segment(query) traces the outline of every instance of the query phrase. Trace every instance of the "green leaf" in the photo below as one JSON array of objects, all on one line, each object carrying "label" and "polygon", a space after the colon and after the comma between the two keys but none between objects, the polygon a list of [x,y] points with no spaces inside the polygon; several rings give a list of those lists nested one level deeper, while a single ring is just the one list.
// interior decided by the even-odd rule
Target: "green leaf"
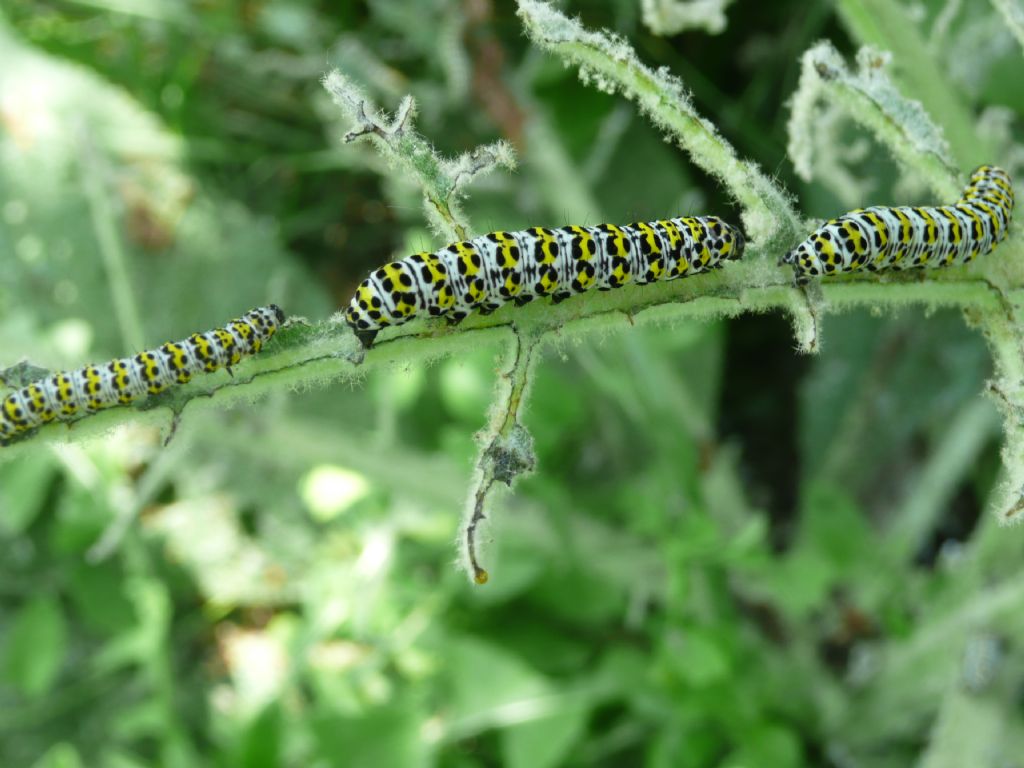
[{"label": "green leaf", "polygon": [[786,728],[770,725],[763,725],[744,735],[744,744],[728,758],[721,763],[722,768],[760,768],[765,765],[773,768],[797,768],[803,764],[799,738]]},{"label": "green leaf", "polygon": [[850,497],[842,489],[823,483],[816,483],[807,490],[802,521],[800,545],[826,558],[839,570],[849,569],[864,561],[872,550],[873,536],[863,513]]},{"label": "green leaf", "polygon": [[53,746],[38,760],[33,764],[33,768],[82,768],[84,764],[77,750],[70,744],[63,742]]},{"label": "green leaf", "polygon": [[70,483],[58,502],[56,525],[49,529],[50,547],[55,554],[66,554],[83,552],[98,539],[114,514],[110,507],[102,485],[96,488],[88,488],[77,483]]},{"label": "green leaf", "polygon": [[500,739],[505,764],[514,768],[533,766],[542,767],[560,765],[585,729],[588,708],[581,696],[560,694],[550,681],[523,661],[499,647],[473,639],[462,639],[453,644],[451,656],[453,660],[452,726],[457,735],[472,736],[488,728],[505,726]]},{"label": "green leaf", "polygon": [[55,681],[63,663],[67,642],[67,630],[62,609],[56,598],[39,597],[26,604],[16,615],[4,642],[3,663],[2,668],[4,678],[27,697],[35,698],[49,691]]},{"label": "green leaf", "polygon": [[84,624],[95,631],[113,634],[130,626],[134,620],[134,613],[131,604],[122,590],[123,571],[114,564],[109,562],[92,565],[82,562],[75,562],[68,583],[68,594]]},{"label": "green leaf", "polygon": [[835,570],[831,563],[819,552],[809,549],[800,549],[778,563],[764,574],[762,585],[771,591],[777,604],[787,613],[795,617],[802,618],[824,600],[835,577]]},{"label": "green leaf", "polygon": [[158,698],[154,697],[138,703],[129,710],[121,713],[110,729],[110,735],[118,741],[127,742],[150,738],[155,738],[166,732],[169,726],[166,709]]},{"label": "green leaf", "polygon": [[[586,559],[591,552],[583,550],[578,567],[550,571],[546,578],[541,581],[540,588],[533,594],[533,601],[540,606],[546,606],[552,615],[557,615],[580,626],[602,626],[622,615],[625,610],[625,597],[621,590],[597,573],[588,569],[589,564]],[[603,552],[592,552],[594,558],[602,556]]]},{"label": "green leaf", "polygon": [[318,715],[313,724],[313,731],[320,756],[326,765],[342,768],[416,768],[427,764],[427,751],[420,735],[421,718],[411,709],[385,706],[360,717],[350,717],[330,714]]},{"label": "green leaf", "polygon": [[52,456],[46,453],[38,452],[32,455],[20,457],[9,464],[0,465],[0,536],[13,537],[23,533],[36,518],[50,489],[56,469]]},{"label": "green leaf", "polygon": [[698,628],[694,628],[687,631],[677,650],[674,654],[674,665],[684,679],[693,687],[705,687],[728,678],[731,672],[732,664],[728,651],[723,645],[720,639]]},{"label": "green leaf", "polygon": [[450,647],[452,687],[451,714],[454,719],[466,718],[484,725],[499,725],[501,708],[545,695],[550,691],[547,681],[542,675],[518,658],[499,647],[476,639],[465,638],[454,641]]},{"label": "green leaf", "polygon": [[546,768],[561,765],[585,731],[588,715],[587,707],[577,704],[555,714],[508,727],[502,732],[502,751],[507,768]]},{"label": "green leaf", "polygon": [[112,748],[108,751],[105,751],[98,763],[103,768],[147,768],[148,763],[139,758],[134,756],[129,753],[116,748]]},{"label": "green leaf", "polygon": [[716,761],[723,750],[723,736],[714,728],[693,729],[688,721],[680,722],[675,719],[670,719],[651,740],[645,764],[647,768],[704,768],[704,766],[716,765]]},{"label": "green leaf", "polygon": [[487,410],[494,390],[495,349],[489,346],[485,346],[468,354],[444,361],[440,367],[440,393],[446,409],[464,422],[478,426]]},{"label": "green leaf", "polygon": [[243,768],[274,768],[280,764],[281,716],[279,707],[274,703],[264,708],[259,714],[246,728],[241,740],[237,765]]},{"label": "green leaf", "polygon": [[911,16],[904,4],[885,0],[841,0],[837,4],[837,12],[853,38],[892,53],[898,81],[907,97],[920,100],[929,114],[942,125],[959,164],[968,167],[992,161],[992,147],[975,129],[971,110],[959,88],[944,75],[945,69],[936,52],[931,51],[919,26]]}]

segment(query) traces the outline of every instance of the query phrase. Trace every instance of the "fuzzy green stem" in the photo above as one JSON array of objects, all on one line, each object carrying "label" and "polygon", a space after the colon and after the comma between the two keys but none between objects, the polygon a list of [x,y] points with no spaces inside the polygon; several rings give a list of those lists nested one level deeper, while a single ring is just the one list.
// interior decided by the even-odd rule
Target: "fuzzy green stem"
[{"label": "fuzzy green stem", "polygon": [[791,245],[801,228],[800,220],[791,205],[788,196],[752,162],[740,160],[733,148],[717,131],[712,124],[696,112],[684,84],[677,78],[661,70],[655,71],[644,65],[627,42],[609,34],[587,30],[580,23],[565,16],[546,3],[535,0],[519,0],[519,15],[527,32],[535,43],[578,67],[583,80],[603,90],[619,90],[628,98],[632,99],[657,126],[669,132],[690,155],[694,163],[722,181],[743,207],[743,217],[748,232],[753,239],[783,247]]},{"label": "fuzzy green stem", "polygon": [[862,49],[858,55],[858,72],[851,72],[835,48],[829,42],[820,42],[804,53],[799,88],[792,101],[792,115],[789,125],[789,152],[800,175],[807,180],[811,178],[810,152],[815,145],[814,136],[819,129],[821,112],[816,103],[823,100],[841,111],[873,133],[877,140],[890,150],[898,162],[922,175],[941,200],[955,200],[964,182],[958,178],[949,145],[940,129],[918,103],[905,98],[893,85],[886,72],[888,55],[869,48]]},{"label": "fuzzy green stem", "polygon": [[474,149],[453,159],[443,159],[413,126],[416,110],[415,103],[410,96],[404,98],[393,116],[385,114],[364,94],[360,88],[339,71],[333,71],[324,78],[323,84],[336,104],[355,126],[344,137],[346,143],[364,138],[370,139],[387,162],[398,166],[412,174],[422,188],[427,217],[446,240],[464,240],[470,237],[471,230],[459,206],[459,198],[464,187],[474,180],[500,166],[511,170],[515,165],[514,153],[507,142],[501,141]]},{"label": "fuzzy green stem", "polygon": [[967,104],[960,94],[950,88],[949,79],[928,47],[918,28],[901,4],[883,0],[839,0],[838,11],[845,24],[854,36],[862,42],[893,53],[898,82],[909,97],[919,99],[938,124],[944,126],[957,166],[970,167],[993,161],[993,148],[975,130],[973,116]]},{"label": "fuzzy green stem", "polygon": [[1009,29],[1014,35],[1024,50],[1024,5],[1021,4],[1021,0],[992,0],[992,3],[1003,17]]},{"label": "fuzzy green stem", "polygon": [[642,0],[642,17],[644,24],[656,35],[673,35],[685,30],[701,29],[711,34],[720,34],[727,27],[726,9],[734,0]]},{"label": "fuzzy green stem", "polygon": [[539,337],[528,333],[519,333],[513,327],[513,338],[508,349],[509,367],[499,381],[500,394],[496,400],[492,412],[488,444],[478,456],[475,482],[470,490],[467,516],[460,533],[461,559],[467,573],[471,573],[474,583],[482,585],[488,581],[490,575],[479,563],[477,548],[477,528],[486,517],[485,506],[489,494],[495,482],[500,481],[510,486],[516,477],[533,469],[535,462],[531,436],[520,423],[519,418],[527,395],[533,358],[539,342]]},{"label": "fuzzy green stem", "polygon": [[[694,278],[588,294],[556,304],[538,301],[524,307],[507,306],[490,315],[473,315],[454,328],[435,321],[417,321],[383,332],[361,364],[356,362],[361,346],[347,327],[335,320],[283,329],[261,354],[238,365],[230,377],[223,371],[203,376],[162,396],[132,407],[111,409],[67,425],[53,424],[0,451],[0,461],[15,456],[36,442],[74,442],[99,435],[127,421],[140,421],[166,427],[173,412],[182,412],[184,428],[193,415],[247,401],[270,392],[319,385],[340,379],[360,379],[377,367],[430,361],[478,347],[482,335],[517,327],[520,333],[539,335],[559,330],[567,338],[627,329],[634,324],[701,321],[778,309],[789,312],[807,307],[802,293],[791,286],[786,271],[774,268],[775,280],[765,283],[755,265],[736,263],[719,272]],[[828,313],[860,306],[922,306],[972,308],[976,313],[1001,311],[1000,297],[984,279],[952,269],[942,271],[923,282],[911,274],[892,275],[885,283],[869,275],[857,275],[822,287]]]},{"label": "fuzzy green stem", "polygon": [[990,385],[990,391],[1003,415],[1004,425],[1004,441],[1001,453],[1005,476],[995,495],[996,499],[994,507],[1001,523],[1019,522],[1024,516],[1024,383],[1024,352],[1020,337],[1020,325],[1016,321],[1012,299],[997,291],[1001,306],[979,313],[975,320],[988,341],[998,377]]}]

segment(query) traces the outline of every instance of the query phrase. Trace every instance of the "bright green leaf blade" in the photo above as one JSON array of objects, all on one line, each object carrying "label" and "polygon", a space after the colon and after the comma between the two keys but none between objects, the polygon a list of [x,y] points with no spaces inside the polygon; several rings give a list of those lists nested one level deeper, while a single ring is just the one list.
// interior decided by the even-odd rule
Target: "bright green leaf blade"
[{"label": "bright green leaf blade", "polygon": [[5,638],[2,669],[4,678],[27,697],[34,698],[47,693],[56,681],[65,657],[67,642],[67,628],[62,608],[56,598],[38,597],[26,604],[16,615]]}]

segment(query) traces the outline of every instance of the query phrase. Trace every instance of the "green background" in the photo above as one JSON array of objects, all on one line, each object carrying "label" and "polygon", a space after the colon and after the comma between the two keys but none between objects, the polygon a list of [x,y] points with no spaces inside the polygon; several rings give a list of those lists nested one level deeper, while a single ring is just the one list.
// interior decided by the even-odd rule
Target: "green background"
[{"label": "green background", "polygon": [[[524,422],[535,438],[539,471],[492,499],[485,557],[492,583],[474,588],[454,566],[455,538],[499,367],[497,344],[433,365],[374,370],[363,382],[276,395],[186,422],[166,448],[158,431],[136,425],[90,443],[48,446],[0,463],[0,766],[139,766],[723,766],[1024,766],[1024,532],[999,528],[985,506],[999,478],[999,419],[983,391],[992,366],[983,340],[954,312],[829,316],[819,356],[798,356],[788,320],[778,314],[555,340],[537,366]],[[420,190],[363,145],[340,145],[345,126],[318,79],[337,66],[390,109],[408,92],[418,99],[418,128],[447,156],[502,137],[517,146],[520,168],[476,182],[463,206],[476,231],[710,213],[735,219],[733,203],[622,99],[584,86],[560,61],[530,48],[510,3],[500,0],[242,1],[8,0],[0,19],[0,364],[68,368],[202,330],[268,300],[315,322],[344,305],[367,270],[392,256],[438,245],[423,220]],[[693,90],[695,104],[737,148],[789,187],[812,218],[843,210],[826,185],[799,183],[785,155],[786,124],[802,51],[823,36],[849,55],[861,44],[827,2],[738,0],[723,34],[651,35],[636,0],[563,4],[587,24],[623,33],[649,65],[670,67]],[[989,3],[966,0],[941,40],[932,34],[944,3],[916,3],[910,32],[931,41],[941,88],[977,113],[1001,106],[1010,139],[1022,136],[1021,50]],[[873,191],[862,203],[933,202],[860,132],[846,128],[844,149],[866,142],[850,171]],[[1006,143],[997,163],[1021,163],[1021,145]]]}]

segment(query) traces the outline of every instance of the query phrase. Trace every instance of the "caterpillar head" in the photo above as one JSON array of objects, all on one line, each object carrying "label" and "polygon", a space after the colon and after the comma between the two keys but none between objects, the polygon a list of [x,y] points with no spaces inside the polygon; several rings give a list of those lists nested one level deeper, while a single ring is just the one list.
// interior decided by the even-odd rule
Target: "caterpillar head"
[{"label": "caterpillar head", "polygon": [[963,198],[968,199],[978,197],[982,197],[987,193],[993,191],[1005,196],[1007,208],[1012,209],[1014,195],[1011,178],[1007,172],[999,167],[988,165],[981,165],[972,172],[968,184],[963,193]]},{"label": "caterpillar head", "polygon": [[974,169],[970,176],[969,183],[975,183],[981,181],[999,181],[1008,186],[1012,184],[1009,174],[1004,169],[991,165],[981,165]]},{"label": "caterpillar head", "polygon": [[285,319],[285,315],[279,306],[273,304],[251,310],[244,315],[241,320],[250,324],[264,340],[269,340],[281,326]]},{"label": "caterpillar head", "polygon": [[376,287],[369,278],[359,285],[345,312],[345,320],[362,344],[364,349],[369,349],[372,345],[374,339],[382,326],[382,315],[381,310],[383,303]]},{"label": "caterpillar head", "polygon": [[743,257],[745,249],[745,238],[743,232],[738,228],[732,228],[733,240],[733,246],[727,258],[730,260],[739,260]]},{"label": "caterpillar head", "polygon": [[778,266],[789,265],[793,267],[795,283],[799,285],[807,282],[810,277],[819,274],[820,262],[814,245],[815,237],[808,238],[781,256],[778,262]]},{"label": "caterpillar head", "polygon": [[806,240],[797,246],[791,249],[778,258],[777,266],[782,266],[787,264],[794,265],[797,263],[802,251],[808,248],[808,244]]}]

